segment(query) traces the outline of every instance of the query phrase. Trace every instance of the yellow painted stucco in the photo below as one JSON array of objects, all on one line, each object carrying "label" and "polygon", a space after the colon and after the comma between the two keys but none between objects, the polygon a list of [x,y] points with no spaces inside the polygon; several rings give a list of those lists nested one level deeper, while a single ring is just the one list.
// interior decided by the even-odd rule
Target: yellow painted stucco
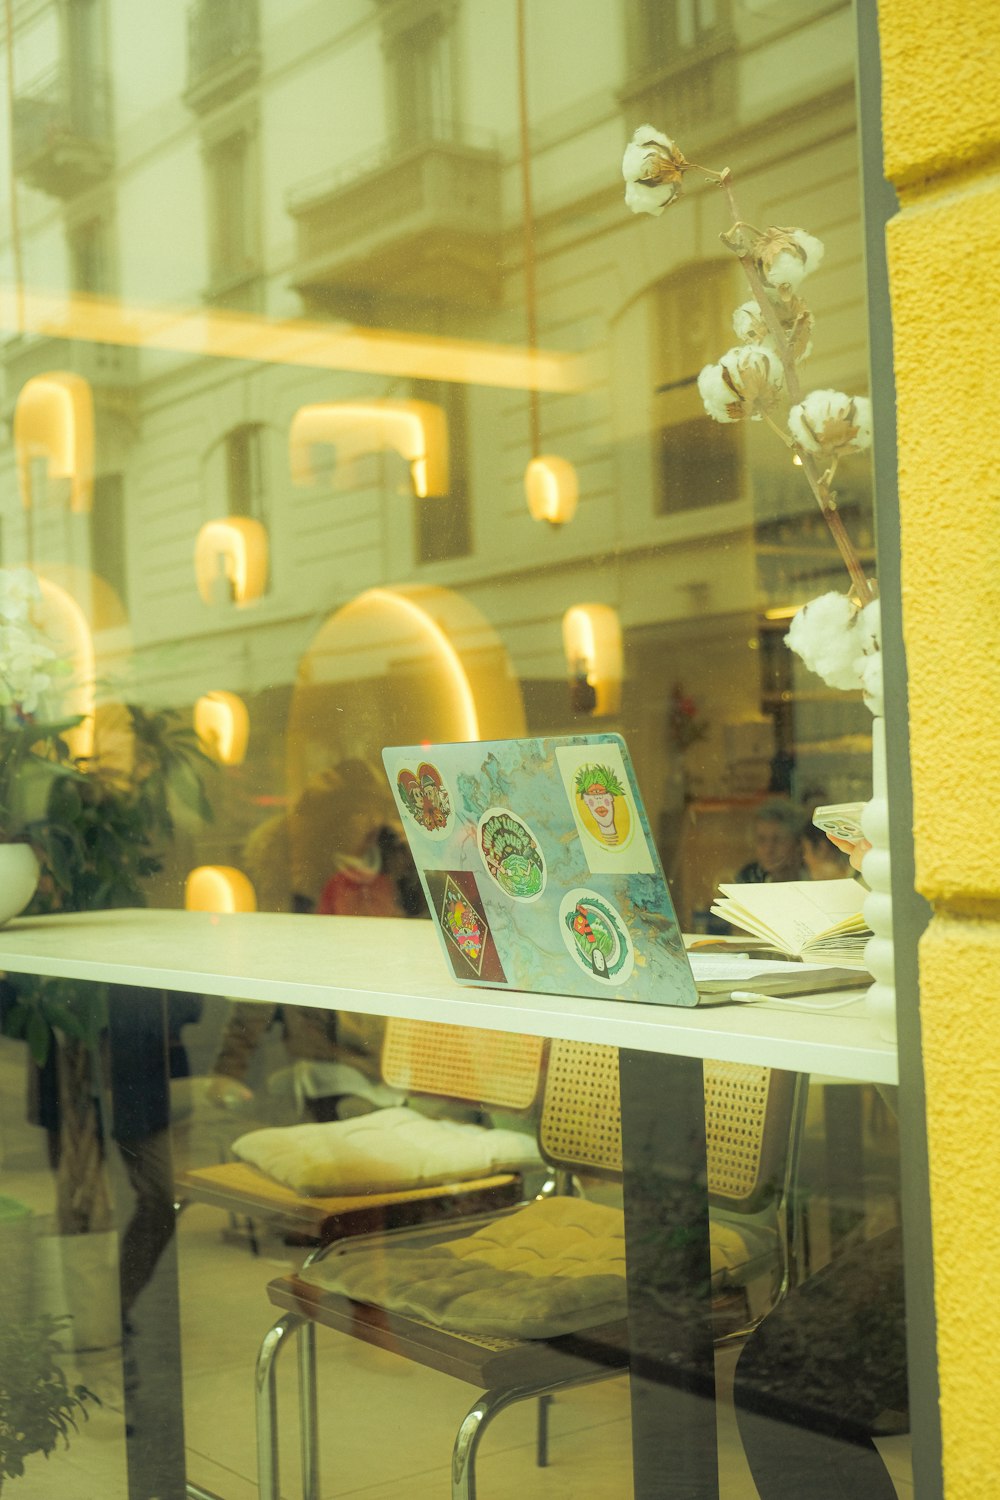
[{"label": "yellow painted stucco", "polygon": [[1000,390],[1000,4],[995,0],[935,0],[933,5],[880,0],[886,169],[899,191],[901,208],[888,230],[898,409],[904,629],[909,671],[917,884],[934,910],[920,949],[921,1006],[926,1082],[945,1492],[947,1500],[986,1500],[1000,1491],[996,1435],[1000,1390],[995,1351],[1000,1345],[1000,1301],[992,1295],[983,1251],[995,1243],[1000,1167],[1000,702],[1000,457],[992,429],[995,391]]}]

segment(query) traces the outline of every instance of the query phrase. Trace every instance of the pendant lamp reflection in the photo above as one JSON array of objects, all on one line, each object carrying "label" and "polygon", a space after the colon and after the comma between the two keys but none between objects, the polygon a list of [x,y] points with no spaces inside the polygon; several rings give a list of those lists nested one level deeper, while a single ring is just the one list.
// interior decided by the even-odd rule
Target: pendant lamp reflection
[{"label": "pendant lamp reflection", "polygon": [[617,712],[620,706],[623,663],[622,633],[618,613],[613,607],[600,604],[573,605],[564,615],[562,625],[564,650],[570,679],[573,705],[576,710],[603,716]]},{"label": "pendant lamp reflection", "polygon": [[246,705],[238,695],[222,690],[209,692],[198,699],[194,708],[194,728],[204,752],[223,765],[235,766],[244,762],[249,736],[249,717]]},{"label": "pendant lamp reflection", "polygon": [[575,514],[578,498],[578,483],[575,468],[569,461],[554,455],[542,455],[531,459],[525,471],[525,488],[528,507],[533,518],[538,521],[546,521],[553,525],[567,524]]},{"label": "pendant lamp reflection", "polygon": [[25,509],[33,508],[32,461],[46,459],[49,476],[70,480],[70,509],[75,513],[88,513],[91,508],[94,472],[94,418],[91,388],[86,378],[70,372],[53,371],[29,379],[21,389],[14,410],[13,429],[20,494]]},{"label": "pendant lamp reflection", "polygon": [[228,517],[207,522],[200,528],[195,545],[195,571],[198,590],[205,603],[212,604],[224,599],[244,604],[261,597],[266,587],[268,564],[268,539],[266,529],[260,521],[244,517]]},{"label": "pendant lamp reflection", "polygon": [[292,420],[289,437],[290,472],[294,483],[307,486],[318,481],[312,460],[312,448],[319,443],[334,446],[338,464],[350,463],[365,454],[392,448],[409,463],[414,494],[420,498],[447,494],[449,482],[447,417],[443,409],[434,403],[415,400],[373,400],[324,403],[301,407]]},{"label": "pendant lamp reflection", "polygon": [[247,876],[236,867],[208,865],[194,868],[189,874],[185,884],[185,910],[223,914],[257,911],[257,904],[253,885]]}]

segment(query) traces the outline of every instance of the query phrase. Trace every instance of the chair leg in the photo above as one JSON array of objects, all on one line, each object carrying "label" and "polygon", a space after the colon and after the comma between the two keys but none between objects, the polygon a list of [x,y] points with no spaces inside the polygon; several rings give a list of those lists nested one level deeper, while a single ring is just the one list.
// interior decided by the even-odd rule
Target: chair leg
[{"label": "chair leg", "polygon": [[298,1330],[298,1360],[301,1468],[303,1500],[319,1500],[318,1404],[316,1370],[316,1325],[307,1319]]},{"label": "chair leg", "polygon": [[538,1397],[536,1436],[536,1467],[544,1467],[548,1466],[549,1407],[554,1399],[549,1393]]},{"label": "chair leg", "polygon": [[304,1320],[294,1313],[287,1313],[266,1334],[261,1344],[255,1368],[255,1404],[259,1500],[280,1500],[276,1384],[276,1360],[287,1339],[299,1329]]},{"label": "chair leg", "polygon": [[[475,1460],[480,1442],[490,1422],[506,1408],[524,1400],[539,1397],[540,1419],[544,1402],[545,1418],[545,1446],[547,1462],[547,1406],[554,1392],[597,1382],[621,1375],[623,1371],[596,1369],[587,1374],[568,1377],[545,1386],[514,1387],[484,1392],[467,1413],[458,1431],[452,1453],[452,1500],[476,1500]],[[266,1500],[262,1493],[260,1500]]]},{"label": "chair leg", "polygon": [[534,1391],[504,1390],[497,1392],[484,1392],[467,1413],[456,1436],[452,1457],[452,1500],[476,1500],[475,1469],[475,1458],[481,1438],[492,1419],[508,1406],[533,1395]]}]

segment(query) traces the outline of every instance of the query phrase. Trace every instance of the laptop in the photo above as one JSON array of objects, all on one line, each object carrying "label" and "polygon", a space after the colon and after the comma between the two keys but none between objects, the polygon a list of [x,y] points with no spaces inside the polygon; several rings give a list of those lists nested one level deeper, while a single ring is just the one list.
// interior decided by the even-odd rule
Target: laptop
[{"label": "laptop", "polygon": [[859,984],[859,973],[793,963],[707,959],[701,979],[696,981],[652,836],[627,746],[617,733],[388,747],[383,752],[384,766],[447,964],[462,984],[686,1007],[731,1000],[736,992],[801,993]]}]

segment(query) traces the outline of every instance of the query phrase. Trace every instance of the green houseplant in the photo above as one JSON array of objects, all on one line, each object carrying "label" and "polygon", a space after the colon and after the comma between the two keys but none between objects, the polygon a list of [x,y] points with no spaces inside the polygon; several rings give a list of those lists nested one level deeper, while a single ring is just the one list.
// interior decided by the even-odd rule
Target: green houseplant
[{"label": "green houseplant", "polygon": [[[144,883],[158,871],[175,830],[175,799],[206,820],[212,816],[202,783],[207,761],[193,732],[173,712],[152,712],[126,704],[114,755],[74,756],[66,735],[82,721],[44,714],[66,669],[30,622],[39,587],[28,570],[0,570],[0,839],[29,844],[39,863],[39,881],[27,915],[88,911],[146,905]],[[62,1234],[108,1228],[111,1218],[97,1103],[102,1083],[101,1040],[107,1024],[107,988],[49,976],[13,975],[7,979],[2,1030],[26,1041],[35,1066],[55,1068],[58,1103],[57,1221]]]},{"label": "green houseplant", "polygon": [[6,1480],[23,1476],[26,1459],[36,1452],[48,1456],[61,1440],[66,1445],[79,1416],[87,1417],[87,1402],[99,1403],[99,1398],[83,1384],[70,1385],[59,1361],[61,1351],[58,1336],[62,1320],[45,1315],[16,1318],[5,1313],[0,1319],[0,1493]]}]

